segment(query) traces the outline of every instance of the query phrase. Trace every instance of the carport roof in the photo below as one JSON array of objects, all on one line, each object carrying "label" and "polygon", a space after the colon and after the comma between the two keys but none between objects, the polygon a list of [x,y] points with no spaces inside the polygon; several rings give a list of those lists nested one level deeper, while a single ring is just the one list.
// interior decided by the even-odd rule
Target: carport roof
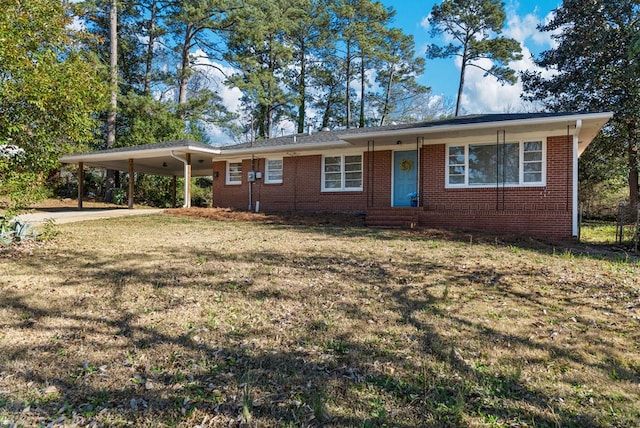
[{"label": "carport roof", "polygon": [[202,176],[211,175],[213,157],[221,151],[209,145],[191,140],[176,140],[138,146],[116,148],[88,153],[76,154],[60,157],[60,163],[82,163],[86,166],[103,168],[124,171],[128,170],[128,159],[134,159],[134,171],[158,175],[171,176],[183,176],[184,164],[180,159],[185,159],[187,153],[191,156],[192,176]]}]

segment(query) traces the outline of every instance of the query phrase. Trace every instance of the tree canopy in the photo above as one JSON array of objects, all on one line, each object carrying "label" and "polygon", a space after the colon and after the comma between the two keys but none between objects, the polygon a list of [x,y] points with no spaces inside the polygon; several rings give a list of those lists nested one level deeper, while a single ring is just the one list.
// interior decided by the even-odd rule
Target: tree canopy
[{"label": "tree canopy", "polygon": [[[129,109],[124,105],[139,102],[128,97],[150,97],[146,104],[162,103],[164,112],[174,112],[181,122],[185,137],[206,136],[209,128],[217,126],[238,142],[256,138],[269,138],[293,123],[297,132],[304,132],[307,127],[364,126],[380,123],[398,110],[394,104],[420,93],[428,93],[428,89],[418,84],[416,79],[423,70],[423,60],[415,57],[412,38],[391,25],[395,10],[373,0],[210,0],[204,1],[136,0],[122,3],[119,8],[119,79],[117,145],[134,144],[134,138],[126,134],[131,123],[149,121],[144,111]],[[88,45],[106,64],[108,59],[109,27],[109,0],[86,0],[74,5],[77,17],[95,37],[96,42]],[[239,90],[241,107],[236,100],[220,95]],[[351,112],[358,107],[360,115],[356,120]],[[123,116],[124,112],[137,115],[137,119]],[[353,90],[359,84],[360,94]]]},{"label": "tree canopy", "polygon": [[107,88],[100,73],[102,67],[94,54],[79,48],[79,43],[85,35],[71,28],[72,20],[67,14],[61,2],[46,0],[4,0],[0,17],[0,144],[9,143],[22,149],[24,154],[20,164],[0,178],[0,197],[9,197],[11,207],[24,205],[38,195],[39,184],[43,183],[49,170],[57,165],[58,157],[90,142],[95,137],[92,133],[96,126],[95,113],[104,110]]},{"label": "tree canopy", "polygon": [[582,1],[578,0],[565,0],[550,22],[540,27],[542,31],[552,32],[558,46],[542,53],[536,61],[539,66],[553,73],[544,75],[540,72],[525,72],[523,78],[526,99],[540,101],[549,109],[555,111],[613,111],[615,115],[605,131],[606,137],[595,142],[585,154],[586,168],[593,173],[599,172],[602,179],[607,175],[615,174],[620,159],[626,157],[626,171],[628,178],[630,206],[636,207],[639,199],[638,176],[638,152],[640,132],[640,4],[634,0],[622,0],[614,2],[603,0]]},{"label": "tree canopy", "polygon": [[[501,0],[446,0],[439,4],[434,4],[429,19],[432,36],[439,35],[445,33],[452,37],[453,41],[443,46],[433,44],[429,45],[426,54],[428,59],[456,57],[461,58],[461,67],[455,114],[459,116],[467,66],[474,67],[484,70],[485,76],[490,75],[502,82],[512,84],[518,80],[515,71],[508,67],[508,62],[522,58],[520,44],[514,39],[499,36],[502,31],[505,19],[504,4]],[[479,61],[484,59],[491,60],[491,67],[486,67]]]}]

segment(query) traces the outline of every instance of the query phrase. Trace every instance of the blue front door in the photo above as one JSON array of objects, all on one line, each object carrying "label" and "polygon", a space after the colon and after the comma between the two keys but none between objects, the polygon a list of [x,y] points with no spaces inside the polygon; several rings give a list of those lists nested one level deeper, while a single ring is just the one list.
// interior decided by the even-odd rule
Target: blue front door
[{"label": "blue front door", "polygon": [[411,150],[407,151],[394,151],[393,174],[393,206],[411,206],[409,194],[413,192],[417,192],[417,180],[418,176],[417,172],[418,168],[417,155],[417,150]]}]

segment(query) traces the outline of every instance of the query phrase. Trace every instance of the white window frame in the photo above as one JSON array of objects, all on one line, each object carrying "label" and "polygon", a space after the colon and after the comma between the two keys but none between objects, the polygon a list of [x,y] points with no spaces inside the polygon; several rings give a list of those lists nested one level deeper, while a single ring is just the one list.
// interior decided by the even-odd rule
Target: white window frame
[{"label": "white window frame", "polygon": [[[227,161],[226,164],[226,184],[229,185],[241,185],[242,183],[242,161]],[[231,165],[236,165],[238,164],[240,165],[239,172],[239,180],[232,180],[231,173]]]},{"label": "white window frame", "polygon": [[[546,186],[547,159],[547,145],[545,139],[529,139],[531,140],[513,141],[508,141],[509,144],[519,144],[519,184],[511,183],[505,184],[505,187],[542,187]],[[452,143],[446,144],[445,155],[445,188],[491,188],[502,183],[482,184],[469,184],[469,146],[486,145],[491,145],[496,146],[495,142],[487,142],[483,143],[472,142],[468,143]],[[541,150],[542,154],[541,165],[541,180],[534,182],[524,182],[524,164],[527,163],[524,159],[524,148],[526,143],[535,143],[541,143]],[[462,164],[450,164],[449,159],[450,147],[464,147],[464,183],[454,184],[450,184],[450,166],[459,166]]]},{"label": "white window frame", "polygon": [[[326,154],[322,156],[321,177],[321,192],[354,192],[363,190],[364,174],[364,157],[362,153],[353,153],[351,154]],[[341,185],[339,188],[325,188],[325,176],[326,172],[325,167],[325,160],[327,157],[332,158],[340,158],[340,163]],[[346,187],[345,182],[346,182],[345,157],[357,156],[360,157],[360,187]]]},{"label": "white window frame", "polygon": [[[520,183],[524,186],[531,186],[544,185],[546,180],[546,149],[545,142],[541,140],[527,140],[521,142],[520,147]],[[526,183],[524,179],[525,170],[524,166],[528,163],[538,163],[539,161],[541,164],[541,180],[535,182],[530,181]],[[525,161],[525,145],[528,143],[540,143],[541,145],[540,152],[541,150],[541,159],[538,161]]]},{"label": "white window frame", "polygon": [[[265,161],[265,171],[264,184],[280,184],[283,182],[284,170],[284,163],[283,158],[266,158]],[[281,167],[279,169],[275,169],[275,171],[279,170],[281,179],[270,179],[270,173],[274,171],[274,169],[268,165],[272,162],[279,162],[281,163]]]}]

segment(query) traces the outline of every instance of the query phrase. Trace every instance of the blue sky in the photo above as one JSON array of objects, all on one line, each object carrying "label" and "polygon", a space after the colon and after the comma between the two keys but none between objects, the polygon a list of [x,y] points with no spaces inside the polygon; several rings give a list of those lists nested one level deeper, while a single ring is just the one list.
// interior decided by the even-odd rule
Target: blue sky
[{"label": "blue sky", "polygon": [[[561,4],[561,0],[550,0],[524,1],[505,0],[505,9],[507,16],[504,34],[521,42],[524,58],[512,67],[518,71],[535,68],[530,56],[552,47],[552,41],[548,35],[538,32],[535,26],[548,19],[552,11]],[[490,77],[483,77],[481,72],[470,70],[467,74],[463,102],[463,113],[501,112],[521,110],[526,108],[519,99],[521,84],[503,86]],[[416,44],[416,52],[422,55],[427,44],[432,43],[443,44],[443,39],[431,39],[426,20],[434,4],[441,1],[427,0],[380,0],[383,4],[393,7],[396,11],[394,26],[402,28],[406,34],[413,34]],[[455,102],[460,69],[453,59],[444,60],[428,60],[424,75],[418,80],[423,84],[431,87],[433,95],[441,94]]]}]

